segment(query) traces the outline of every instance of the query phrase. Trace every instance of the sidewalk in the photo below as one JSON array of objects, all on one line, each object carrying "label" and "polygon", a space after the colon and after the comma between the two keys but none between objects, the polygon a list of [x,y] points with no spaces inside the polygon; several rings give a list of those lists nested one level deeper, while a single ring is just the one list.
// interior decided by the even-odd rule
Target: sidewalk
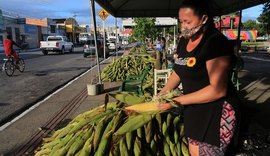
[{"label": "sidewalk", "polygon": [[[243,108],[247,116],[246,117],[249,122],[250,126],[248,127],[250,132],[254,133],[261,130],[261,131],[265,130],[269,132],[270,132],[270,120],[266,120],[270,118],[270,75],[265,75],[257,73],[253,73],[248,71],[243,71],[239,74],[240,76],[241,88],[243,88],[239,91],[239,95],[241,99]],[[257,125],[256,128],[252,126]]]},{"label": "sidewalk", "polygon": [[[104,99],[105,93],[117,91],[121,84],[121,82],[104,82],[104,90],[103,94],[92,96],[87,95],[86,86],[93,78],[93,73],[97,73],[97,68],[94,69],[79,77],[73,82],[49,97],[49,98],[34,109],[2,131],[0,131],[0,140],[1,144],[0,149],[0,155],[32,155],[33,149],[31,147],[39,141],[37,136],[44,136],[52,130],[63,126],[79,114],[104,103]],[[269,75],[254,73],[247,70],[240,72],[241,89],[239,95],[242,101],[244,108],[244,113],[247,129],[247,133],[255,133],[260,132],[264,134],[269,132],[270,128],[270,94],[269,90],[270,86],[270,80]],[[109,64],[113,59],[106,59],[100,66],[101,70]],[[29,154],[25,154],[26,151]]]},{"label": "sidewalk", "polygon": [[[31,111],[10,125],[0,132],[0,140],[1,144],[0,149],[0,155],[23,155],[23,153],[30,153],[34,151],[30,146],[34,146],[32,145],[37,143],[42,140],[36,136],[44,136],[51,131],[60,127],[64,125],[75,117],[79,114],[104,103],[104,94],[110,92],[117,91],[121,84],[121,82],[104,82],[104,90],[103,94],[98,95],[94,96],[88,96],[86,89],[87,84],[91,82],[94,77],[93,75],[97,75],[97,67],[95,66],[92,71],[89,71],[80,77],[76,79],[68,85],[64,86],[64,88],[55,92],[55,94],[49,96],[46,100],[39,103],[39,105],[34,108],[30,108]],[[112,58],[104,61],[100,66],[101,70],[111,62]]]}]

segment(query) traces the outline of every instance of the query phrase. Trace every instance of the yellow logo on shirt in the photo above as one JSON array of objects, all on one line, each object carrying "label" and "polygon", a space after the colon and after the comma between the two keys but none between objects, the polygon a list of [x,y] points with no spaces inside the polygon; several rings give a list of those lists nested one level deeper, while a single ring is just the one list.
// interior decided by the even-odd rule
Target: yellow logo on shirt
[{"label": "yellow logo on shirt", "polygon": [[193,67],[196,63],[196,58],[194,57],[190,57],[187,61],[187,66],[189,67]]}]

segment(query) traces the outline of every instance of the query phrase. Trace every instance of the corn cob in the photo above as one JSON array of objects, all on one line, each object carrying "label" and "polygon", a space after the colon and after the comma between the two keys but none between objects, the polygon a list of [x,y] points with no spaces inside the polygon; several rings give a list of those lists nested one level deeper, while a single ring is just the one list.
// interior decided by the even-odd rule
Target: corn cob
[{"label": "corn cob", "polygon": [[80,153],[80,156],[89,156],[91,153],[91,151],[93,147],[93,145],[91,144],[93,140],[94,136],[94,130],[91,131],[92,134],[91,135],[86,141]]},{"label": "corn cob", "polygon": [[68,156],[72,156],[76,154],[75,153],[79,151],[83,146],[85,142],[85,141],[80,135],[79,138],[78,136],[72,145],[71,145],[66,155]]},{"label": "corn cob", "polygon": [[66,156],[64,155],[68,152],[69,148],[65,146],[57,150],[54,154],[56,156],[56,155],[59,156]]},{"label": "corn cob", "polygon": [[153,153],[157,153],[157,146],[155,140],[151,140],[150,147],[150,148],[152,152]]},{"label": "corn cob", "polygon": [[142,147],[141,142],[139,138],[137,136],[134,143],[134,147],[133,151],[135,156],[142,156],[142,149],[141,151]]},{"label": "corn cob", "polygon": [[179,124],[179,131],[180,129],[179,134],[179,138],[185,137],[184,136],[184,125],[183,124]]},{"label": "corn cob", "polygon": [[106,125],[105,126],[106,122],[107,117],[105,117],[107,116],[103,117],[96,127],[95,132],[94,138],[93,141],[94,150],[96,151],[97,148],[100,141]]},{"label": "corn cob", "polygon": [[134,93],[126,92],[118,92],[120,93],[112,94],[114,93],[110,93],[108,94],[117,100],[128,105],[132,105],[137,104],[144,102],[145,102],[146,98],[143,96],[138,95]]},{"label": "corn cob", "polygon": [[187,145],[187,141],[186,141],[185,137],[183,137],[181,143],[181,151],[184,156],[189,156],[190,155],[189,152]]},{"label": "corn cob", "polygon": [[114,120],[113,125],[111,129],[112,132],[114,133],[119,127],[123,122],[125,117],[125,114],[121,109],[116,116]]},{"label": "corn cob", "polygon": [[174,143],[177,144],[178,143],[180,138],[177,130],[175,128],[173,134],[174,132]]},{"label": "corn cob", "polygon": [[42,149],[36,152],[35,155],[36,156],[49,155],[49,153],[53,150],[50,148],[44,148],[46,149]]},{"label": "corn cob", "polygon": [[179,123],[180,123],[180,118],[181,117],[177,116],[175,118],[174,116],[173,122],[174,128],[177,128]]},{"label": "corn cob", "polygon": [[137,134],[137,138],[138,136],[141,140],[143,137],[143,129],[142,128],[139,128],[136,130]]},{"label": "corn cob", "polygon": [[127,148],[125,139],[123,136],[120,140],[119,146],[120,152],[120,156],[129,156],[130,155]]},{"label": "corn cob", "polygon": [[158,123],[159,128],[157,129],[162,130],[162,118],[160,113],[157,113],[155,116],[155,118]]},{"label": "corn cob", "polygon": [[166,140],[164,138],[163,143],[163,149],[165,156],[171,156],[171,154],[169,146]]},{"label": "corn cob", "polygon": [[134,105],[126,107],[123,109],[127,112],[130,113],[134,112],[139,113],[148,113],[146,112],[156,113],[162,111],[159,108],[159,102],[155,102],[151,101],[152,102],[148,102]]},{"label": "corn cob", "polygon": [[130,132],[126,133],[125,139],[126,138],[127,149],[130,151],[134,143],[133,132]]},{"label": "corn cob", "polygon": [[[109,122],[105,130],[104,129],[103,137],[102,135],[101,140],[98,146],[98,148],[95,154],[97,156],[101,156],[108,155],[107,151],[108,153],[108,150],[107,149],[112,137],[112,133],[111,129],[112,129],[115,118],[115,117],[110,121]],[[109,136],[108,134],[109,132]]]},{"label": "corn cob", "polygon": [[133,116],[128,118],[126,122],[113,134],[116,135],[122,135],[128,132],[130,132],[137,129],[141,127],[145,124],[149,122],[152,118],[152,115],[146,114],[138,114],[140,115]]},{"label": "corn cob", "polygon": [[152,139],[153,135],[154,128],[153,130],[152,128],[152,124],[153,124],[150,120],[150,123],[149,121],[145,127],[145,131],[146,141],[149,145]]},{"label": "corn cob", "polygon": [[[91,126],[85,126],[81,132],[81,133],[76,139],[74,143],[72,143],[72,144],[68,150],[67,154],[65,155],[73,155],[79,151],[81,151],[81,150],[86,142],[92,134],[93,130],[93,126],[89,125]],[[78,154],[79,156],[79,153]]]}]

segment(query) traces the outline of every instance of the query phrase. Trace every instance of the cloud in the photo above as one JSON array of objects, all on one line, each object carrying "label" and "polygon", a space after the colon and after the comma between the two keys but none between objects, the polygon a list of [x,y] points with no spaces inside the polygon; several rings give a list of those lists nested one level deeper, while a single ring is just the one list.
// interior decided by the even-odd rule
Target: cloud
[{"label": "cloud", "polygon": [[[7,3],[6,1],[2,0],[0,0],[0,9],[19,14],[22,17],[40,18],[38,19],[47,18],[62,18],[75,17],[79,24],[88,24],[92,23],[92,18],[90,7],[90,1],[88,0],[29,0],[25,1],[17,0],[11,0]],[[95,11],[97,22],[98,23],[102,23],[102,21],[98,15],[98,13],[101,9],[100,5],[95,5],[96,13]],[[108,22],[112,22],[114,21],[114,17],[110,16],[107,19]],[[108,24],[112,24],[114,23],[110,23]]]}]

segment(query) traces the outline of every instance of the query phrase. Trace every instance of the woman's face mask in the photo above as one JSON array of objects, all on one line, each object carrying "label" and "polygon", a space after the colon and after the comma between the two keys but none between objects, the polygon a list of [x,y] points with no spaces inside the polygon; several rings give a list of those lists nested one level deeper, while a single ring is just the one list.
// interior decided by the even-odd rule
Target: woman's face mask
[{"label": "woman's face mask", "polygon": [[201,19],[198,19],[198,16],[195,15],[193,10],[190,8],[181,8],[179,11],[179,20],[181,23],[181,36],[182,36],[187,39],[189,39],[195,36],[202,28],[206,22],[208,18],[206,15],[203,15],[203,16],[200,21],[196,21]]},{"label": "woman's face mask", "polygon": [[181,34],[184,38],[188,39],[192,38],[196,33],[197,35],[197,31],[198,33],[204,24],[200,24],[200,25],[194,27],[189,29],[190,28],[185,28],[181,29]]}]

